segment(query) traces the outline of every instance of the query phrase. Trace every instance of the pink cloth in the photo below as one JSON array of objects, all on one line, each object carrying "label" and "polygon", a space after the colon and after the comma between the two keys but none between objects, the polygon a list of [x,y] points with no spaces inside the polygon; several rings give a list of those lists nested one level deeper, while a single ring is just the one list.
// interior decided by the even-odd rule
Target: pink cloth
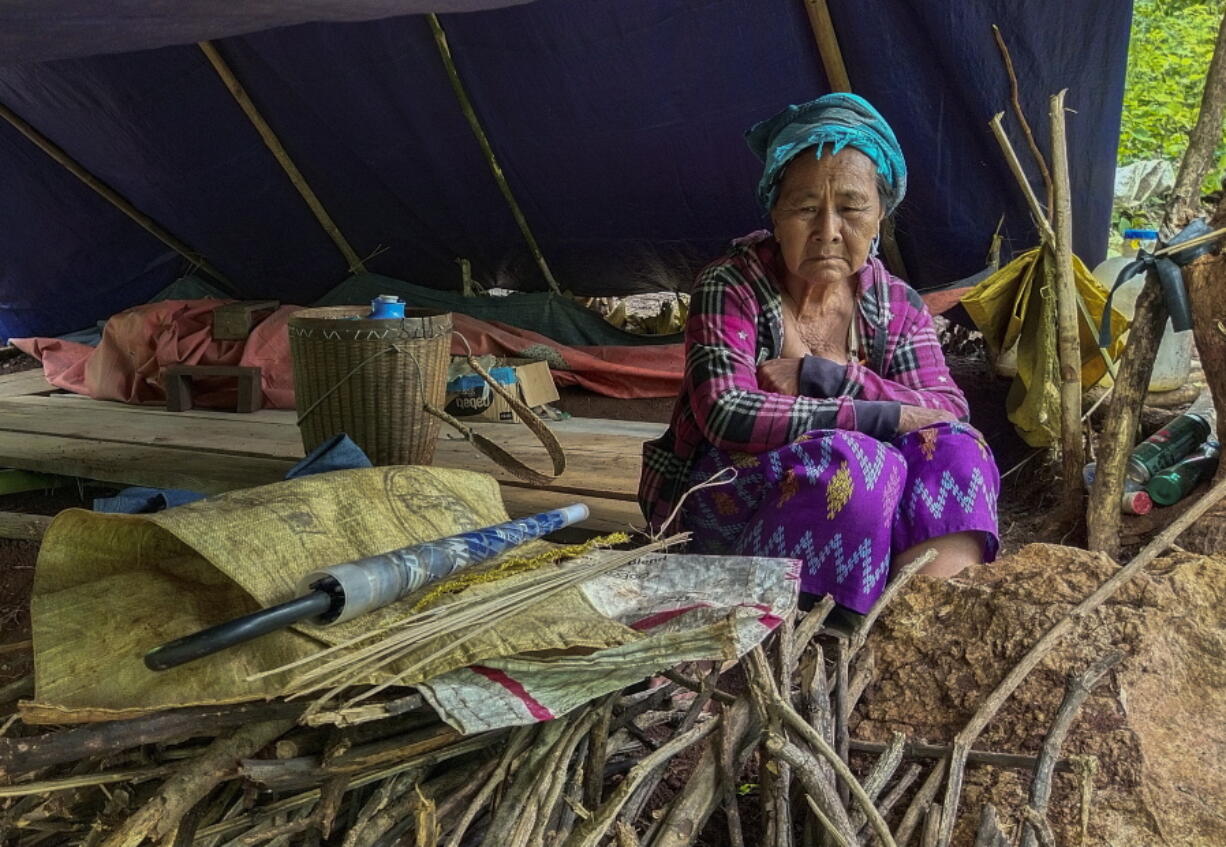
[{"label": "pink cloth", "polygon": [[[135,404],[160,404],[166,402],[162,373],[169,364],[261,366],[264,406],[270,408],[294,408],[292,368],[286,327],[289,316],[303,307],[283,306],[259,322],[244,341],[216,341],[212,339],[212,310],[228,300],[169,300],[135,307],[110,318],[97,348],[53,338],[12,339],[12,344],[42,362],[47,380],[57,387],[97,398]],[[454,314],[455,330],[465,337],[476,354],[549,359],[558,386],[579,386],[604,395],[623,398],[669,397],[678,394],[684,363],[683,345],[631,347],[566,347],[541,335],[499,323],[481,321],[458,313]],[[195,387],[193,402],[202,407],[233,408],[237,393],[231,381],[202,379]],[[452,353],[465,353],[465,344],[453,336]]]}]

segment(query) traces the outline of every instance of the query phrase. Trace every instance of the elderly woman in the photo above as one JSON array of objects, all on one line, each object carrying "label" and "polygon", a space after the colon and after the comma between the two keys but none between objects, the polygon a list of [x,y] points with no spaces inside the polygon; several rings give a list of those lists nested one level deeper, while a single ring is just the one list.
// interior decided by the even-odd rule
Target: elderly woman
[{"label": "elderly woman", "polygon": [[[743,237],[698,276],[686,330],[686,374],[667,434],[645,446],[639,501],[654,529],[668,523],[693,533],[692,549],[699,552],[787,557],[801,560],[801,591],[832,596],[846,609],[865,613],[884,589],[891,572],[931,548],[938,552],[923,572],[945,576],[994,557],[998,546],[995,505],[1000,477],[981,435],[965,423],[968,403],[948,373],[930,315],[911,287],[888,273],[876,256],[881,223],[903,200],[906,166],[893,131],[871,104],[852,94],[832,94],[786,110],[748,131],[749,145],[766,164],[757,195],[770,214],[774,230]],[[676,507],[686,491],[728,467],[737,470],[732,483],[698,489]]]}]

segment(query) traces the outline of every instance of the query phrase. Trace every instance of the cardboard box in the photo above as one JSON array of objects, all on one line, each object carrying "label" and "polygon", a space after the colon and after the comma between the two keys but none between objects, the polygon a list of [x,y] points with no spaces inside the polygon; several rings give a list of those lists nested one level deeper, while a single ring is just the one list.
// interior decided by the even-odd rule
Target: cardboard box
[{"label": "cardboard box", "polygon": [[[470,372],[447,382],[445,411],[461,420],[516,423],[519,418],[504,399],[493,391],[478,374]],[[501,385],[505,386],[529,407],[533,407],[557,401],[560,397],[546,362],[522,359],[502,359],[489,373]]]}]

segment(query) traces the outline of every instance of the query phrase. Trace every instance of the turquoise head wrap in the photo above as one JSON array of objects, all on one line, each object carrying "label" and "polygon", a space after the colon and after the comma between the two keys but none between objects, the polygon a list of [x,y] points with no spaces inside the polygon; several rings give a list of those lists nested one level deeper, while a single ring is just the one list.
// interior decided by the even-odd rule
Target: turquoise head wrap
[{"label": "turquoise head wrap", "polygon": [[832,145],[831,154],[837,153],[845,147],[855,148],[870,158],[891,192],[885,214],[891,214],[902,200],[906,189],[906,164],[894,132],[879,112],[863,98],[849,93],[832,93],[803,104],[789,106],[774,116],[753,126],[746,134],[748,145],[766,165],[758,187],[758,198],[768,210],[775,204],[781,175],[788,162],[804,149],[815,147],[820,157],[824,144]]}]

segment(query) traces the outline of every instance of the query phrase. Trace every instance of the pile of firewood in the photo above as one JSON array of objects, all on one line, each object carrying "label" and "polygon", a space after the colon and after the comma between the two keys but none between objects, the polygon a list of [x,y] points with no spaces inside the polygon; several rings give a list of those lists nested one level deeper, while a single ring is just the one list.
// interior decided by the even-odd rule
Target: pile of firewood
[{"label": "pile of firewood", "polygon": [[[1108,657],[1074,681],[1038,758],[971,750],[979,731],[1053,644],[1149,561],[1226,490],[1222,485],[1042,637],[992,693],[951,747],[914,744],[897,735],[888,745],[851,740],[847,722],[874,674],[868,630],[926,557],[899,573],[873,610],[850,631],[826,627],[831,599],[781,624],[765,643],[722,668],[678,666],[643,688],[606,696],[553,721],[464,737],[442,722],[417,693],[392,688],[358,706],[308,712],[305,699],[167,711],[127,720],[40,731],[9,717],[0,731],[0,843],[19,845],[256,845],[323,844],[363,847],[392,844],[591,847],[605,843],[675,847],[700,843],[792,845],[811,843],[905,845],[918,835],[921,845],[949,844],[967,762],[1034,770],[1031,798],[1025,809],[1003,810],[1004,828],[1026,829],[1024,843],[1049,844],[1044,812],[1063,737],[1086,692],[1119,656]],[[994,808],[964,810],[980,816],[978,845],[1006,844]]]}]

